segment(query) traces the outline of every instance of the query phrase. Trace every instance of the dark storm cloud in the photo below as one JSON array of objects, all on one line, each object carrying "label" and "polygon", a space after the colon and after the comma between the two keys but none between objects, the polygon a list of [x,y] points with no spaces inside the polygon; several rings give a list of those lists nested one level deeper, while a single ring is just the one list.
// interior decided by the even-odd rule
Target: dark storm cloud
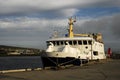
[{"label": "dark storm cloud", "polygon": [[97,18],[94,18],[86,20],[82,23],[79,23],[79,21],[76,23],[74,28],[76,29],[74,31],[77,33],[102,33],[103,37],[103,41],[105,42],[105,46],[106,48],[110,47],[116,50],[120,49],[119,48],[120,42],[119,43],[120,39],[120,25],[119,27],[120,23],[120,14],[116,14],[109,16],[105,16]]},{"label": "dark storm cloud", "polygon": [[118,36],[120,39],[120,14],[117,15],[116,14],[111,22],[111,28],[115,36]]},{"label": "dark storm cloud", "polygon": [[104,16],[100,18],[93,19],[86,21],[81,25],[80,30],[84,32],[93,32],[98,33],[96,32],[105,33],[106,35],[106,32],[108,36],[115,36],[119,38],[120,38],[120,31],[119,33],[120,27],[119,28],[120,22],[120,14],[115,14],[111,16]]}]

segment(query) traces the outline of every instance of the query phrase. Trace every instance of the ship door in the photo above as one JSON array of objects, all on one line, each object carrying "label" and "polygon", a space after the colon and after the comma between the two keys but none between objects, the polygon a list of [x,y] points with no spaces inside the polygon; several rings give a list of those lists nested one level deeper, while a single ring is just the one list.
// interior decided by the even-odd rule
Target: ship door
[{"label": "ship door", "polygon": [[82,40],[78,40],[80,41],[77,41],[78,46],[77,51],[76,58],[80,58],[82,51],[82,46],[83,48],[82,44]]},{"label": "ship door", "polygon": [[93,56],[92,51],[92,40],[88,40],[87,43],[86,48],[85,46],[86,53],[87,51],[86,58],[90,59],[94,58],[91,56]]},{"label": "ship door", "polygon": [[93,41],[92,40],[88,40],[88,44],[90,48],[89,51],[89,56],[90,54],[89,59],[91,59],[92,61],[93,57],[93,50],[92,45],[93,47]]},{"label": "ship door", "polygon": [[77,49],[77,51],[76,58],[80,58],[81,51],[79,50],[81,49]]}]

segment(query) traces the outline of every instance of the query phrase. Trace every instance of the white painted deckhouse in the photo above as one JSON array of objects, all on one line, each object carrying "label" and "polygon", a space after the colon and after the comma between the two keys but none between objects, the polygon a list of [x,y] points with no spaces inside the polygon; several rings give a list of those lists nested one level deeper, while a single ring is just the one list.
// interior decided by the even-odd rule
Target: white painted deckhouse
[{"label": "white painted deckhouse", "polygon": [[73,29],[73,25],[75,21],[75,19],[71,18],[69,18],[69,23],[68,36],[57,38],[59,37],[55,38],[55,37],[50,39],[46,41],[47,45],[46,54],[45,52],[42,56],[43,65],[45,66],[50,65],[48,66],[53,66],[53,65],[55,66],[69,64],[69,63],[74,64],[80,64],[80,60],[93,60],[106,59],[105,53],[104,50],[104,44],[102,40],[102,36],[101,33],[84,34],[74,34]]}]

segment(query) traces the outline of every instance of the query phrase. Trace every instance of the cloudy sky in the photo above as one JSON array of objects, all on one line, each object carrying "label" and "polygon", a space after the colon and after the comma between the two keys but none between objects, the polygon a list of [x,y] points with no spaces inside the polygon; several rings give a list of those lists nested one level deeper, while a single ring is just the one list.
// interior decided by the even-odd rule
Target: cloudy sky
[{"label": "cloudy sky", "polygon": [[120,31],[119,33],[120,27],[120,0],[0,0],[0,45],[7,45],[25,47],[30,47],[34,48],[45,49],[46,47],[45,40],[49,39],[49,38],[52,34],[54,30],[58,30],[59,34],[62,35],[66,34],[67,32],[66,33],[68,26],[68,18],[72,16],[76,16],[77,17],[77,21],[74,25],[74,32],[80,32],[78,33],[89,32],[99,32],[103,34],[103,39],[105,43],[105,47],[111,47],[115,49],[119,49],[120,45]]}]

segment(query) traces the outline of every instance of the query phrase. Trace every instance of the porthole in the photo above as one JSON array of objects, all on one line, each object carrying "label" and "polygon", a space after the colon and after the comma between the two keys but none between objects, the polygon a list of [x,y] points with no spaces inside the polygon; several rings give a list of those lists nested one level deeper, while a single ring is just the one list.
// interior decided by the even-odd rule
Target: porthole
[{"label": "porthole", "polygon": [[87,49],[88,49],[88,46],[84,47]]}]

